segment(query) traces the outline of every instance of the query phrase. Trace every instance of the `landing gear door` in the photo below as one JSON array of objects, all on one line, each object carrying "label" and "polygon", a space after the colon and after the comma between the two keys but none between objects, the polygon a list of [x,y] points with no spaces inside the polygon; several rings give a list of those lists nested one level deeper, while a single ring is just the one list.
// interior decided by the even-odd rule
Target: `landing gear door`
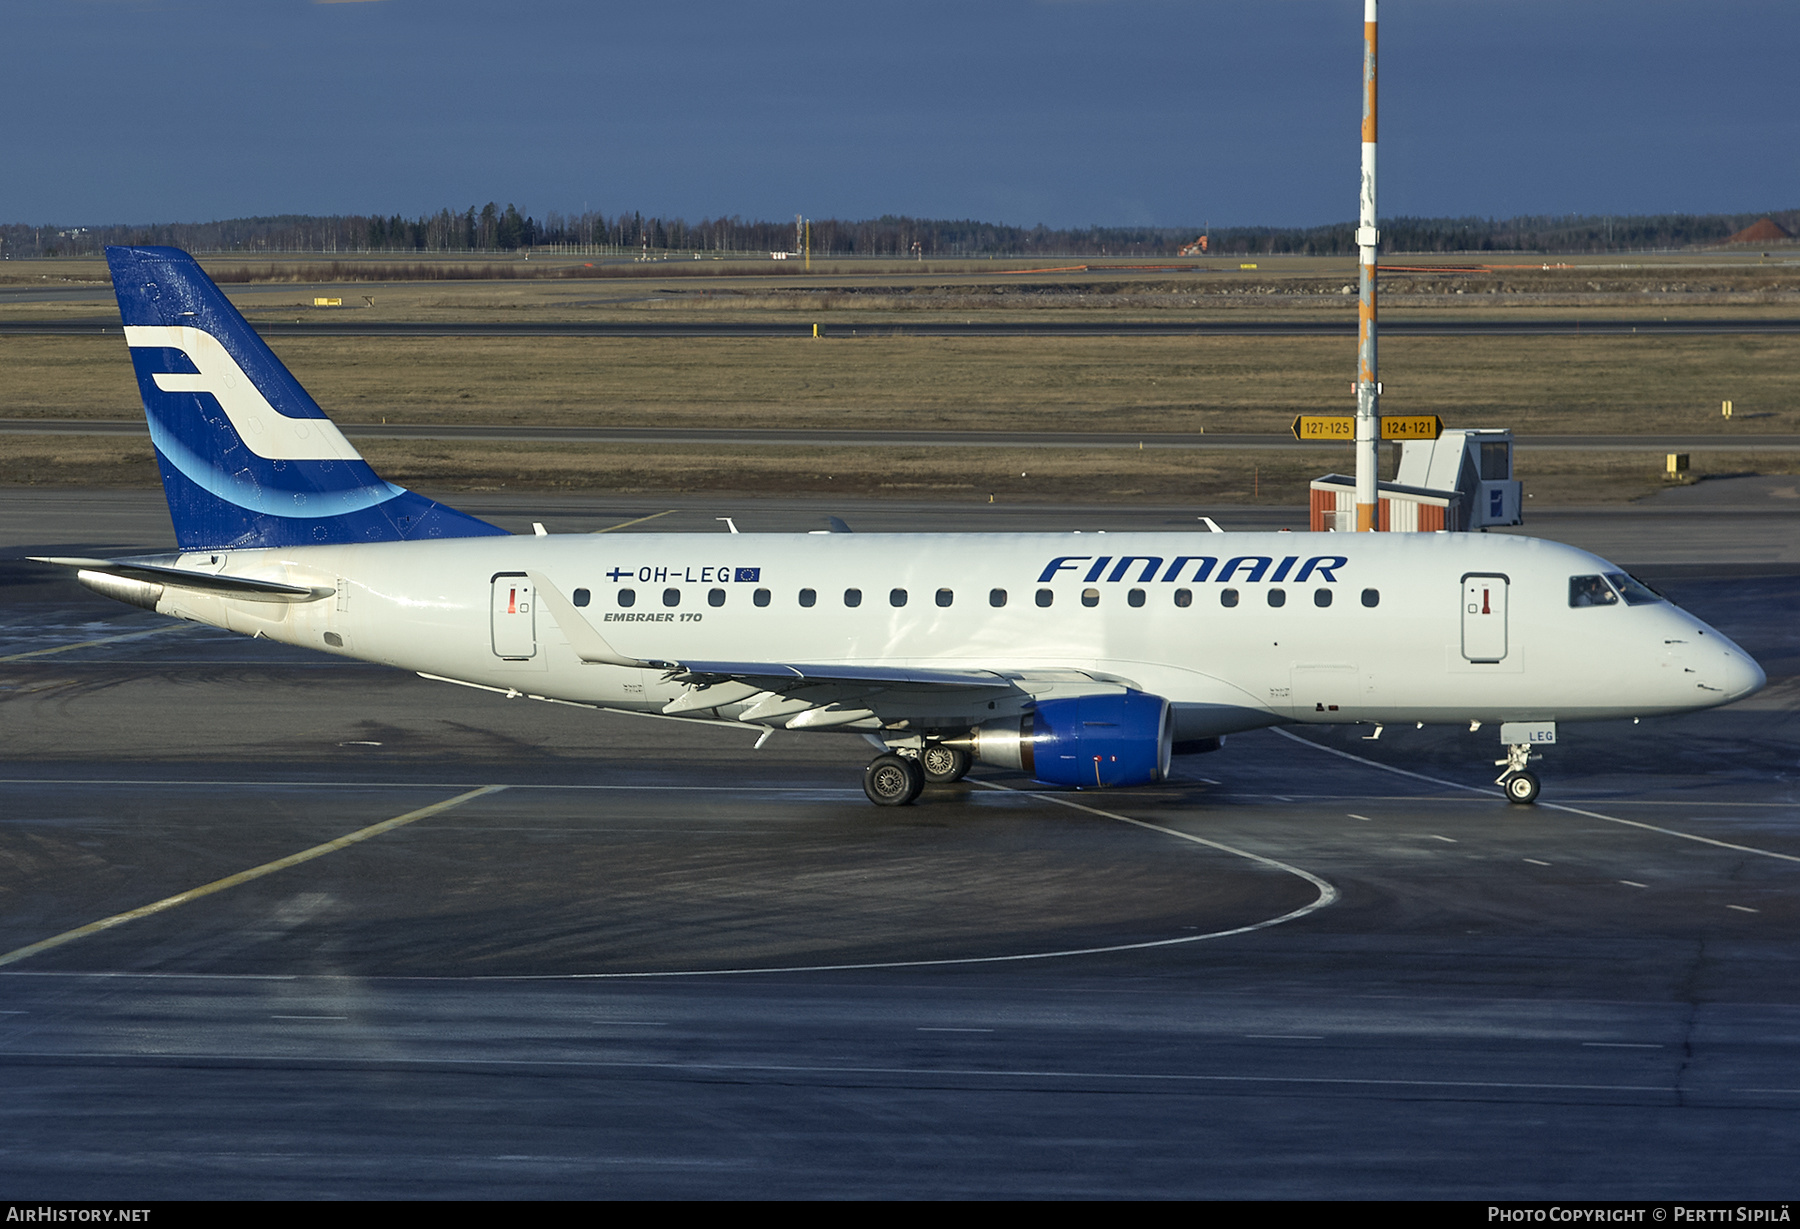
[{"label": "landing gear door", "polygon": [[1507,614],[1509,583],[1507,576],[1495,574],[1472,574],[1462,578],[1461,631],[1463,657],[1473,663],[1496,663],[1505,659],[1508,652]]},{"label": "landing gear door", "polygon": [[499,657],[510,660],[528,660],[536,655],[534,591],[530,579],[523,573],[497,574],[493,579],[490,610],[493,652]]}]

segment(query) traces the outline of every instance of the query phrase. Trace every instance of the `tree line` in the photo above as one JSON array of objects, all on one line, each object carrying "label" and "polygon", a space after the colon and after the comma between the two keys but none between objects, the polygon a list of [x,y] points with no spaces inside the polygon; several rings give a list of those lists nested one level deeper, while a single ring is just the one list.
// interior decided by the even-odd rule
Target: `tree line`
[{"label": "tree line", "polygon": [[[420,217],[356,215],[251,217],[199,223],[70,227],[0,224],[0,255],[12,258],[97,254],[107,244],[168,245],[199,252],[443,253],[528,251],[543,248],[626,251],[756,253],[797,250],[795,222],[750,220],[735,216],[699,220],[620,213],[546,214],[540,219],[491,202],[456,213],[447,208]],[[1800,235],[1800,209],[1761,214],[1533,215],[1505,219],[1396,217],[1381,221],[1383,252],[1593,252],[1662,249],[1719,243],[1764,215]],[[977,221],[884,216],[865,220],[822,219],[810,221],[810,250],[820,256],[939,257],[1170,257],[1200,234],[1198,227],[1023,227]],[[1353,221],[1306,228],[1228,227],[1210,232],[1209,253],[1223,255],[1280,254],[1348,255],[1356,252]]]}]

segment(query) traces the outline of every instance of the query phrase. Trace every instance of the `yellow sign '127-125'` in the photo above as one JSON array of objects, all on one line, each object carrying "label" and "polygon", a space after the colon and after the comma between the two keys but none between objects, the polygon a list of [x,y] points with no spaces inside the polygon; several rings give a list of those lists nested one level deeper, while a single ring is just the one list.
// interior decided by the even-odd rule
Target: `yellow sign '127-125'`
[{"label": "yellow sign '127-125'", "polygon": [[[1353,442],[1355,438],[1355,419],[1351,416],[1328,416],[1302,415],[1293,420],[1292,431],[1298,441],[1336,441]],[[1442,419],[1435,415],[1382,416],[1380,438],[1384,440],[1427,440],[1439,438],[1442,430]]]}]

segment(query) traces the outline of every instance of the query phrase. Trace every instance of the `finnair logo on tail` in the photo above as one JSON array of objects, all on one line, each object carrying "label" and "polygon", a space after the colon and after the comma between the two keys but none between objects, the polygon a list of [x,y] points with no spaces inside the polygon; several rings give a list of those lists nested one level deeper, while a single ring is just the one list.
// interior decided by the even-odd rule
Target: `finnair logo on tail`
[{"label": "finnair logo on tail", "polygon": [[261,458],[274,461],[310,460],[351,461],[362,459],[334,424],[323,418],[293,418],[282,415],[272,406],[220,342],[210,334],[189,326],[127,326],[124,333],[131,348],[169,348],[183,351],[198,370],[194,373],[155,373],[156,387],[166,392],[208,393],[218,401],[243,444]]}]

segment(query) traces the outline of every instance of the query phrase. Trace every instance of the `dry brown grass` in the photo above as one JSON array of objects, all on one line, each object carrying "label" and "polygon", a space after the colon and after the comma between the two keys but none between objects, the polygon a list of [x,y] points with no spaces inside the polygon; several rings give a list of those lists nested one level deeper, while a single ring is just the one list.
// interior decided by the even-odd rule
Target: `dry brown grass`
[{"label": "dry brown grass", "polygon": [[[963,503],[1186,504],[1203,511],[1208,506],[1263,504],[1304,509],[1309,479],[1349,464],[1349,455],[1323,450],[1152,450],[731,447],[404,441],[370,439],[360,445],[367,459],[386,478],[453,503],[456,493],[503,489],[661,496],[676,500],[697,494],[760,497],[895,498]],[[159,480],[147,437],[44,436],[10,436],[0,459],[0,482],[16,485],[154,487]],[[1618,502],[1664,489],[1662,453],[1649,451],[1606,453],[1532,449],[1519,452],[1516,469],[1536,507]],[[1800,473],[1800,453],[1719,453],[1694,453],[1690,479],[1746,473]]]},{"label": "dry brown grass", "polygon": [[[1298,412],[1348,413],[1351,351],[1344,340],[1308,338],[867,338],[852,339],[282,338],[272,344],[298,377],[340,421],[567,426],[1281,432]],[[1510,426],[1521,434],[1800,432],[1800,336],[1394,338],[1383,342],[1384,411],[1440,414],[1453,426]],[[130,364],[119,337],[24,337],[0,339],[0,417],[133,419],[142,413]],[[1731,423],[1718,415],[1725,397],[1736,403]]]}]

